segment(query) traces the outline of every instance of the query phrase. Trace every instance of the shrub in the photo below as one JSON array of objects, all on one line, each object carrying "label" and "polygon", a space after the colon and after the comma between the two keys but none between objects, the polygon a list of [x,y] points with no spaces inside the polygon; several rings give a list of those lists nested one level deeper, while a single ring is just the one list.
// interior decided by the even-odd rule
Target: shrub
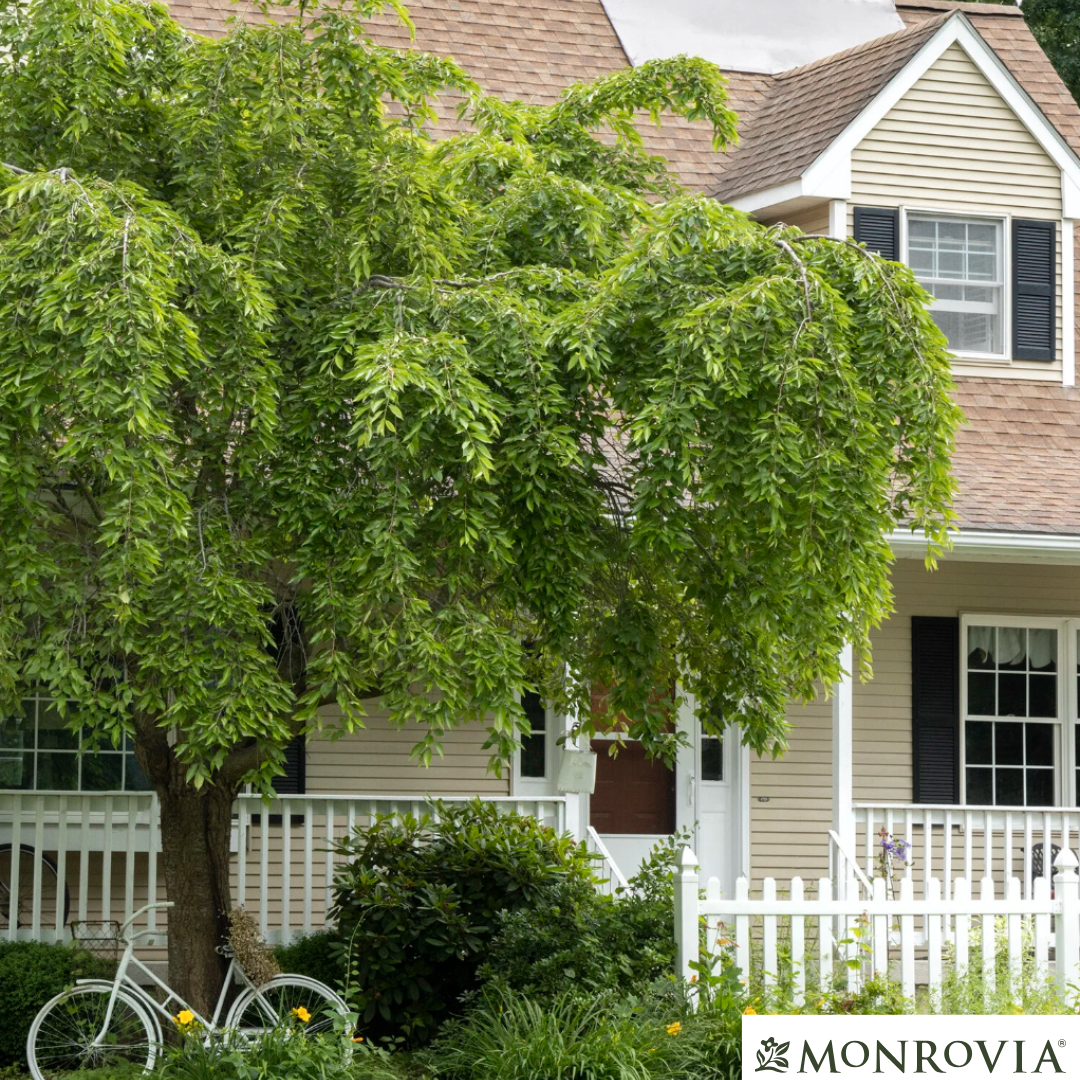
[{"label": "shrub", "polygon": [[4,1018],[0,1028],[0,1066],[16,1065],[24,1067],[27,1034],[36,1014],[47,1001],[80,978],[112,978],[114,966],[70,946],[32,942],[0,941],[0,1015]]},{"label": "shrub", "polygon": [[499,813],[494,805],[475,801],[461,807],[435,805],[435,815],[423,819],[380,817],[342,845],[348,860],[335,878],[335,913],[341,938],[339,948],[348,953],[347,990],[364,1035],[401,1035],[412,1044],[429,1038],[443,1020],[458,1009],[462,995],[478,986],[477,970],[490,947],[503,911],[532,911],[549,907],[556,891],[564,903],[585,902],[592,893],[591,856],[568,836],[559,836],[530,817]]},{"label": "shrub", "polygon": [[345,972],[340,934],[333,930],[311,933],[286,945],[279,945],[274,950],[274,955],[283,972],[311,977],[336,988],[343,984]]},{"label": "shrub", "polygon": [[481,972],[483,980],[499,982],[538,1001],[551,1000],[576,990],[589,993],[615,989],[640,994],[655,980],[672,972],[675,956],[673,905],[670,864],[662,852],[631,882],[634,892],[614,897],[559,888],[552,889],[543,903],[526,911],[508,912],[501,917],[499,931]]}]

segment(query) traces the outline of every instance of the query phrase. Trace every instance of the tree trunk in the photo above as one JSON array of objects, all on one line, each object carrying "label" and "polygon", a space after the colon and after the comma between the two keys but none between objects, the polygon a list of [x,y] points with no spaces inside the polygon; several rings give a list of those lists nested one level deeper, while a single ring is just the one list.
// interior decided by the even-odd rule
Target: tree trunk
[{"label": "tree trunk", "polygon": [[162,862],[168,899],[176,905],[168,912],[169,982],[203,1016],[210,1018],[225,975],[227,962],[217,951],[228,933],[231,904],[229,873],[231,814],[236,788],[222,783],[207,785],[197,791],[184,781],[181,766],[173,759],[169,782],[156,785],[160,801]]}]

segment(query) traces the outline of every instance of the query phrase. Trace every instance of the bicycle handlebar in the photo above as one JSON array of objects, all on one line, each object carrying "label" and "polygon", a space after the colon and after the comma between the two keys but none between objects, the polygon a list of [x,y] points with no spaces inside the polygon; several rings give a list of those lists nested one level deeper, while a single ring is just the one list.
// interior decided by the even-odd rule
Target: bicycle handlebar
[{"label": "bicycle handlebar", "polygon": [[158,909],[171,908],[175,902],[163,901],[148,904],[136,911],[127,921],[122,924],[119,933],[120,938],[125,938],[126,932],[133,923],[142,915],[146,912],[153,909]]}]

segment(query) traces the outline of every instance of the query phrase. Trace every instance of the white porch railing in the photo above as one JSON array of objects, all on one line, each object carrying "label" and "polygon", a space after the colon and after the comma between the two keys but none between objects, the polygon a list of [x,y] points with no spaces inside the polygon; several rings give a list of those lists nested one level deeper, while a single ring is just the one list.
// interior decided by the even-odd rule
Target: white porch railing
[{"label": "white porch railing", "polygon": [[[818,881],[818,898],[807,899],[802,878],[792,878],[785,898],[778,899],[776,879],[765,878],[762,899],[749,899],[747,879],[738,879],[735,898],[722,898],[718,878],[708,880],[705,899],[700,899],[697,859],[688,848],[683,850],[674,893],[678,975],[690,982],[700,955],[700,921],[705,920],[707,953],[716,954],[718,948],[734,946],[734,963],[748,976],[759,975],[766,989],[776,986],[781,973],[780,933],[786,933],[794,1004],[805,1004],[808,986],[831,987],[835,968],[853,990],[868,972],[890,976],[898,965],[903,994],[912,998],[916,991],[916,949],[925,949],[928,988],[932,992],[941,987],[947,963],[960,975],[978,963],[987,996],[992,992],[998,972],[998,918],[1004,917],[1003,947],[1008,958],[1005,977],[1019,977],[1024,965],[1024,920],[1034,919],[1034,951],[1028,961],[1038,975],[1054,974],[1063,990],[1075,983],[1080,970],[1080,886],[1076,857],[1065,851],[1059,857],[1052,898],[1049,881],[1038,878],[1031,898],[1022,897],[1019,879],[1011,879],[999,900],[992,879],[981,880],[976,899],[966,879],[957,879],[951,900],[943,898],[940,880],[930,878],[925,898],[915,899],[912,878],[900,880],[897,899],[886,899],[886,882],[878,877],[872,884],[873,899],[831,900],[829,878]],[[980,945],[972,956],[969,932],[973,918],[981,927]],[[1054,944],[1053,968],[1048,954]]]},{"label": "white porch railing", "polygon": [[934,876],[942,881],[944,899],[950,898],[953,880],[961,877],[973,883],[988,875],[1001,884],[1018,876],[1025,899],[1034,896],[1035,878],[1053,875],[1054,848],[1076,852],[1080,838],[1080,810],[1007,808],[978,806],[859,804],[855,805],[857,844],[867,878],[879,877],[880,831],[903,839],[912,845],[907,866],[897,874],[926,884]]},{"label": "white porch railing", "polygon": [[[124,921],[146,903],[165,898],[164,880],[159,873],[160,840],[158,802],[154,793],[0,792],[0,938],[54,942],[69,939],[73,921]],[[380,814],[438,816],[432,799],[421,797],[312,795],[278,797],[265,804],[259,796],[241,796],[237,801],[231,844],[234,900],[257,914],[267,940],[280,943],[325,926],[332,901],[333,870],[339,859],[334,845],[354,829]],[[566,827],[565,798],[486,797],[482,801],[495,804],[502,810],[532,816],[561,833]],[[168,916],[152,909],[147,916],[147,929],[165,931]],[[439,798],[446,805],[472,801],[469,796]],[[158,949],[165,944],[164,932],[157,939]]]},{"label": "white porch railing", "polygon": [[628,881],[617,865],[603,841],[593,826],[587,826],[585,842],[587,849],[600,857],[594,872],[600,881],[598,889],[602,894],[613,895],[618,891],[629,892],[630,888]]}]

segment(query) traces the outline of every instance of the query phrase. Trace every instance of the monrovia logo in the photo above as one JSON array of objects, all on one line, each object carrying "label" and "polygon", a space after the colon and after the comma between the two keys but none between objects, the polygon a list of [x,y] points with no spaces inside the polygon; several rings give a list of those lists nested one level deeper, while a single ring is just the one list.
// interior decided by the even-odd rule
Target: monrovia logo
[{"label": "monrovia logo", "polygon": [[761,1041],[761,1048],[757,1053],[758,1068],[754,1071],[785,1072],[789,1066],[785,1056],[790,1046],[790,1041],[779,1044],[772,1037]]},{"label": "monrovia logo", "polygon": [[919,1017],[747,1016],[743,1022],[744,1075],[750,1075],[750,1048],[756,1061],[755,1074],[851,1076],[1033,1076],[1080,1075],[1080,1060],[1070,1043],[1080,1050],[1080,1031],[1070,1030],[1077,1021],[1062,1017]]}]

